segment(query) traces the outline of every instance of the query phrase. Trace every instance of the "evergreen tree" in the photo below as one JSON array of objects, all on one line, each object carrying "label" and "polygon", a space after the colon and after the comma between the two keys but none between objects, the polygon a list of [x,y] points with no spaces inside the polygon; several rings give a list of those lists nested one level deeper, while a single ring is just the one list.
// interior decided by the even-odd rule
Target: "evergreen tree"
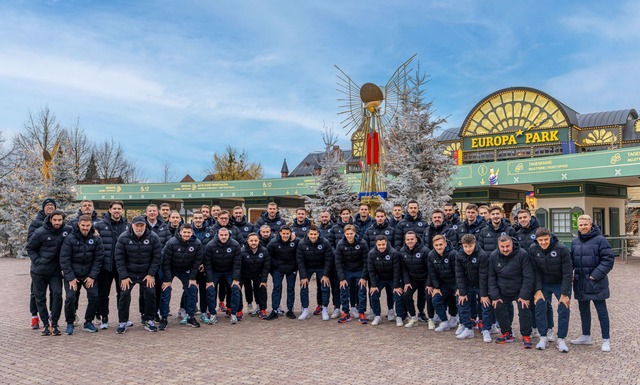
[{"label": "evergreen tree", "polygon": [[90,183],[95,180],[98,180],[99,178],[96,161],[95,151],[92,151],[87,167],[86,172],[84,178],[85,183]]},{"label": "evergreen tree", "polygon": [[388,193],[388,201],[384,203],[385,208],[390,210],[392,204],[400,204],[405,207],[408,200],[413,199],[417,200],[423,213],[427,214],[449,201],[453,188],[449,185],[455,170],[453,159],[444,155],[442,146],[437,142],[434,133],[446,120],[432,115],[432,102],[424,102],[425,94],[424,87],[427,81],[427,76],[421,72],[419,65],[414,78],[409,79],[408,90],[402,99],[395,124],[390,128],[386,144],[386,152],[385,169],[387,176],[386,181]]},{"label": "evergreen tree", "polygon": [[340,208],[347,206],[351,208],[358,206],[357,193],[351,190],[346,176],[342,170],[344,166],[344,161],[340,158],[339,153],[333,151],[333,147],[337,140],[337,138],[331,130],[326,130],[323,136],[323,141],[326,147],[320,163],[321,168],[321,172],[317,179],[318,184],[315,190],[314,198],[306,197],[306,201],[307,205],[310,210],[315,221],[318,222],[318,216],[321,211],[327,210],[335,218],[339,216]]},{"label": "evergreen tree", "polygon": [[76,179],[74,171],[74,160],[72,156],[70,143],[67,137],[63,136],[60,140],[60,144],[51,169],[52,180],[47,189],[47,196],[55,199],[57,204],[57,208],[67,214],[74,214],[73,202],[76,197],[74,190]]}]

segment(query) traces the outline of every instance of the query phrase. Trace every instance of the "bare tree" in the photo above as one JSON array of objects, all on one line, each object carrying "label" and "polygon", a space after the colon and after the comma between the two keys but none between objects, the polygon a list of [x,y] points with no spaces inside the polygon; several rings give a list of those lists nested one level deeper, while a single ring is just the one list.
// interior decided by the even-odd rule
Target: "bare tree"
[{"label": "bare tree", "polygon": [[66,130],[66,134],[69,144],[69,149],[73,164],[73,171],[77,180],[82,178],[80,177],[85,174],[93,149],[93,145],[89,140],[83,128],[81,127],[79,117],[72,128]]},{"label": "bare tree", "polygon": [[170,162],[166,161],[163,164],[163,168],[162,183],[170,183],[174,180],[175,176],[175,174],[172,168],[172,164]]},{"label": "bare tree", "polygon": [[0,184],[5,177],[12,171],[12,167],[9,167],[9,162],[11,155],[13,151],[13,147],[11,148],[6,148],[6,139],[4,138],[3,131],[0,130]]},{"label": "bare tree", "polygon": [[62,128],[57,120],[55,113],[49,110],[48,106],[39,108],[41,109],[35,114],[29,111],[27,119],[24,125],[25,132],[16,136],[16,145],[24,149],[29,149],[37,146],[44,152],[50,156],[53,154],[55,146],[58,140]]},{"label": "bare tree", "polygon": [[238,149],[228,146],[223,153],[215,153],[213,157],[213,169],[208,172],[213,176],[213,180],[239,180],[258,179],[263,176],[263,169],[260,163],[248,161],[248,155],[245,150],[239,151]]}]

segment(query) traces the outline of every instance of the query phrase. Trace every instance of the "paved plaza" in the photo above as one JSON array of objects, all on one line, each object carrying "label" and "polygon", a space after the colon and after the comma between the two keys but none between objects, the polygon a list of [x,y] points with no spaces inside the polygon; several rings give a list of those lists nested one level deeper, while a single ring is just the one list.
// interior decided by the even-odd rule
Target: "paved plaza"
[{"label": "paved plaza", "polygon": [[[281,318],[270,322],[248,317],[236,325],[230,325],[224,316],[217,325],[203,325],[199,329],[178,325],[175,317],[171,317],[166,332],[149,333],[138,323],[123,335],[116,335],[115,291],[112,297],[110,330],[92,334],[77,330],[73,336],[44,337],[29,328],[29,260],[0,259],[0,350],[0,383],[15,384],[84,383],[145,384],[165,383],[252,384],[532,384],[636,384],[640,375],[640,327],[634,323],[638,320],[640,287],[640,258],[631,257],[626,265],[618,259],[610,277],[612,297],[608,302],[612,332],[612,352],[600,352],[601,339],[596,315],[593,310],[593,346],[571,346],[569,354],[560,354],[552,344],[546,351],[525,350],[520,343],[502,345],[483,343],[478,333],[473,340],[457,341],[453,330],[441,334],[428,330],[425,322],[412,329],[395,327],[395,323],[385,322],[375,327],[354,322],[342,325],[333,320],[324,323],[317,315],[306,321]],[[580,335],[579,316],[576,302],[572,300],[569,339]],[[171,311],[176,314],[181,288],[177,282]],[[135,288],[131,314],[137,314],[137,290]],[[85,310],[86,297],[83,293],[79,311]],[[315,306],[315,295],[311,295],[311,303]]]}]

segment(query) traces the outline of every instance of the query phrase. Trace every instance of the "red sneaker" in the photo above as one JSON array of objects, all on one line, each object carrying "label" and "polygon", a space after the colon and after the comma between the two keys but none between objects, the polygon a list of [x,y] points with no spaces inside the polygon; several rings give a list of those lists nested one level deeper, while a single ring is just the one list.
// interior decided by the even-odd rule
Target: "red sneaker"
[{"label": "red sneaker", "polygon": [[239,311],[238,310],[237,315],[238,320],[242,320],[243,316],[243,311]]},{"label": "red sneaker", "polygon": [[314,309],[313,315],[318,315],[322,312],[322,308],[319,304],[317,307],[316,305],[315,311]]},{"label": "red sneaker", "polygon": [[39,318],[36,316],[32,316],[31,322],[31,326],[33,330],[37,330],[40,329],[39,322]]}]

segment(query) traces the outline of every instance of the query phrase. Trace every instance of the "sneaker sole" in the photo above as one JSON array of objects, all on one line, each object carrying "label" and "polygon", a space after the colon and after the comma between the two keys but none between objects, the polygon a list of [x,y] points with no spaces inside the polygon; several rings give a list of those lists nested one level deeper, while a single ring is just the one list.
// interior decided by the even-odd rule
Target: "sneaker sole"
[{"label": "sneaker sole", "polygon": [[94,333],[98,332],[98,330],[94,330],[83,328],[82,330],[89,333]]},{"label": "sneaker sole", "polygon": [[497,344],[503,344],[512,343],[516,341],[514,340],[506,340],[504,341],[496,341]]}]

